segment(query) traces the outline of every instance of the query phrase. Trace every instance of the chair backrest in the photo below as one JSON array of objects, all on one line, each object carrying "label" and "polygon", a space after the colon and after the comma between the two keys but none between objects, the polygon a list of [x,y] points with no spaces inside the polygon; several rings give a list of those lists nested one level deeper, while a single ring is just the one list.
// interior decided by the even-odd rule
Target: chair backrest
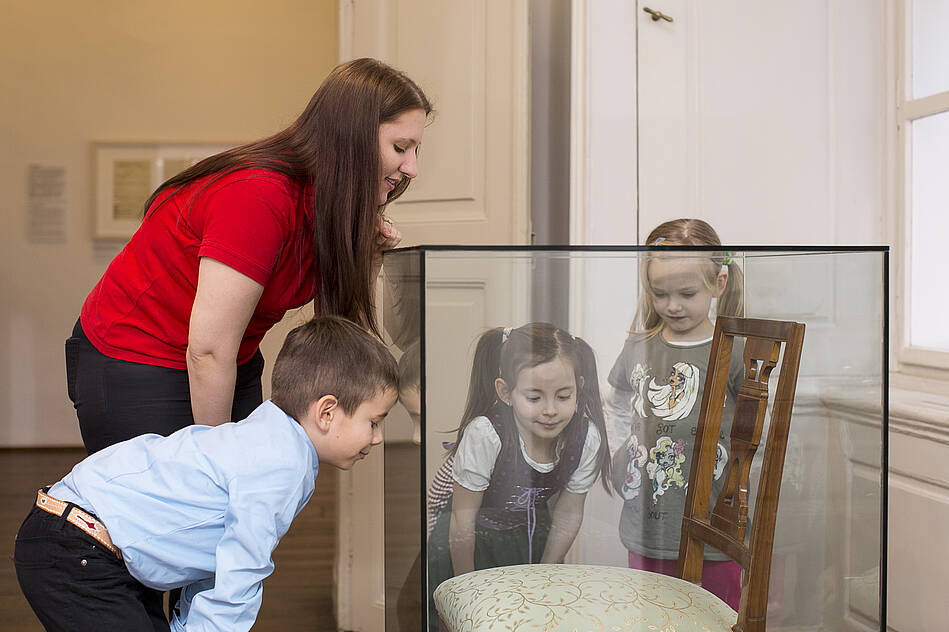
[{"label": "chair backrest", "polygon": [[[719,317],[716,322],[694,447],[682,526],[678,569],[680,578],[700,585],[705,544],[712,546],[738,562],[743,567],[740,607],[734,632],[764,632],[775,522],[792,408],[795,392],[805,328],[802,323],[755,319]],[[729,462],[723,488],[710,515],[709,510],[714,469],[735,336],[744,339],[744,380],[740,386],[731,430]],[[767,436],[750,540],[746,542],[749,479],[752,462],[761,438],[769,398],[768,381],[779,360],[783,343],[784,353]]]}]

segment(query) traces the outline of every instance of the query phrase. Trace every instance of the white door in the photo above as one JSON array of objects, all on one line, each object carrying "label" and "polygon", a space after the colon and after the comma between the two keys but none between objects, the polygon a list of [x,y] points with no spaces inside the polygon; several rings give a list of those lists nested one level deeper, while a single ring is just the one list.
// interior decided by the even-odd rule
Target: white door
[{"label": "white door", "polygon": [[[403,245],[432,244],[529,244],[528,45],[527,0],[466,0],[462,2],[433,2],[422,0],[340,0],[340,60],[368,56],[378,58],[404,71],[424,89],[436,112],[424,135],[419,160],[420,177],[388,212],[404,235]],[[384,628],[383,542],[382,461],[375,453],[352,471],[341,475],[337,573],[337,618],[340,629],[379,632]],[[481,279],[469,263],[453,267],[448,263],[438,266],[438,279],[429,279],[427,290],[429,333],[458,346],[458,358],[467,356],[469,344],[438,328],[455,321],[460,305],[466,331],[512,320],[497,311],[508,306],[484,297],[510,292],[516,278],[490,273]],[[387,431],[387,441],[411,439],[408,419],[398,405],[386,423],[390,429],[405,428],[403,433]],[[460,396],[456,397],[460,416],[467,379],[467,362],[461,361],[439,369],[442,374],[455,369]]]},{"label": "white door", "polygon": [[[876,174],[879,168],[880,106],[877,99],[880,16],[876,3],[859,1],[802,0],[793,3],[678,0],[639,0],[637,56],[638,83],[639,191],[638,231],[640,243],[659,222],[676,217],[700,217],[710,222],[728,244],[808,244],[873,243],[878,241],[882,222]],[[661,12],[672,20],[654,19],[643,8]]]},{"label": "white door", "polygon": [[[573,225],[580,243],[617,243],[613,225],[629,226],[629,214],[635,214],[635,229],[620,233],[627,243],[643,243],[650,230],[663,221],[684,216],[708,220],[727,244],[878,244],[882,235],[882,90],[881,3],[858,0],[804,0],[792,3],[689,0],[575,0],[577,59],[574,97],[587,113],[572,130],[583,143],[582,161],[574,161],[574,184],[583,193],[573,203]],[[842,343],[836,318],[855,323],[863,304],[854,297],[862,283],[843,269],[821,277],[776,263],[766,270],[749,262],[745,267],[754,315],[800,319],[809,322],[799,393],[808,398],[796,421],[813,479],[843,477],[869,487],[880,479],[878,467],[857,467],[851,459],[832,460],[842,429],[830,422],[818,396],[832,379],[879,370],[879,350],[869,350],[865,363],[839,368],[831,350]],[[824,516],[796,534],[778,533],[776,547],[791,550],[801,539],[814,535],[820,559],[808,558],[806,568],[784,567],[783,585],[797,613],[820,613],[823,596],[806,589],[804,577],[817,577],[824,568],[844,568],[843,575],[859,575],[849,557],[866,559],[880,543],[847,512],[859,498],[795,498],[782,492],[782,508],[803,506]],[[836,599],[823,620],[831,626],[874,614],[858,606],[852,582],[837,579]],[[621,551],[585,520],[576,553],[588,560],[614,560]],[[632,319],[634,290],[626,301],[602,338],[621,331]],[[594,512],[609,515],[613,501],[592,494],[587,506]],[[577,291],[600,294],[604,281],[588,276]],[[618,349],[605,344],[596,349],[599,358],[614,358]],[[802,614],[801,625],[813,622]]]}]

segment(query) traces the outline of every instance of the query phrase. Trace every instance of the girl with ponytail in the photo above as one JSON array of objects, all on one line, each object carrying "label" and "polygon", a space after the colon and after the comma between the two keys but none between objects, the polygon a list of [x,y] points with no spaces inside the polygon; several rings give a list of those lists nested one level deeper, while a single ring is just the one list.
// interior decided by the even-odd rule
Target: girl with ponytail
[{"label": "girl with ponytail", "polygon": [[[429,593],[446,578],[478,569],[525,563],[561,563],[580,529],[586,494],[599,477],[608,491],[610,461],[594,354],[587,342],[547,323],[531,323],[515,329],[493,328],[482,335],[476,347],[465,410],[451,455],[453,491],[449,505],[439,514],[429,540]],[[550,499],[559,492],[555,505]],[[437,617],[429,618],[437,627]]]},{"label": "girl with ponytail", "polygon": [[[667,246],[722,246],[718,235],[708,223],[698,219],[677,219],[660,224],[649,235],[645,245],[661,247],[644,258],[639,266],[642,284],[639,308],[629,336],[607,379],[611,387],[605,406],[611,432],[625,439],[614,454],[612,469],[613,485],[624,501],[619,524],[620,539],[629,551],[629,567],[672,575],[676,574],[682,517],[694,441],[714,328],[711,315],[744,316],[742,271],[729,253],[720,251],[661,252]],[[701,584],[737,610],[741,592],[740,565],[707,546]],[[724,437],[728,437],[738,390],[743,378],[741,342],[735,340],[722,425],[722,441],[718,443],[712,504],[722,488],[728,453]]]}]

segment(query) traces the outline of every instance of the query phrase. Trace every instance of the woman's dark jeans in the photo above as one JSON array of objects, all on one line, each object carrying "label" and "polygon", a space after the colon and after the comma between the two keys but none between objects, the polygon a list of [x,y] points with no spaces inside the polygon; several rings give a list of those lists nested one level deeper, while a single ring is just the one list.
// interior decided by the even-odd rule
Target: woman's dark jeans
[{"label": "woman's dark jeans", "polygon": [[[84,446],[90,454],[116,443],[147,433],[157,433],[165,436],[194,423],[192,412],[187,371],[113,359],[102,354],[88,341],[77,319],[72,335],[65,343],[66,369],[68,394],[76,409]],[[231,420],[238,421],[249,415],[262,401],[261,377],[264,361],[259,349],[250,361],[238,366]]]}]

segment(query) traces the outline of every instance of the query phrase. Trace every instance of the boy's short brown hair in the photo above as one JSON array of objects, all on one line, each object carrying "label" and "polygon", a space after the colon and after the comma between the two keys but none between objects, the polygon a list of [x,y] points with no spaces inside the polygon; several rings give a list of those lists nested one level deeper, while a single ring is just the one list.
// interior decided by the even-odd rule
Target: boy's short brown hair
[{"label": "boy's short brown hair", "polygon": [[304,417],[309,406],[325,395],[334,395],[345,414],[352,414],[363,403],[389,389],[397,391],[399,382],[397,363],[382,342],[349,320],[335,316],[319,316],[292,330],[287,336],[275,362],[272,377],[272,402],[297,421]]}]

